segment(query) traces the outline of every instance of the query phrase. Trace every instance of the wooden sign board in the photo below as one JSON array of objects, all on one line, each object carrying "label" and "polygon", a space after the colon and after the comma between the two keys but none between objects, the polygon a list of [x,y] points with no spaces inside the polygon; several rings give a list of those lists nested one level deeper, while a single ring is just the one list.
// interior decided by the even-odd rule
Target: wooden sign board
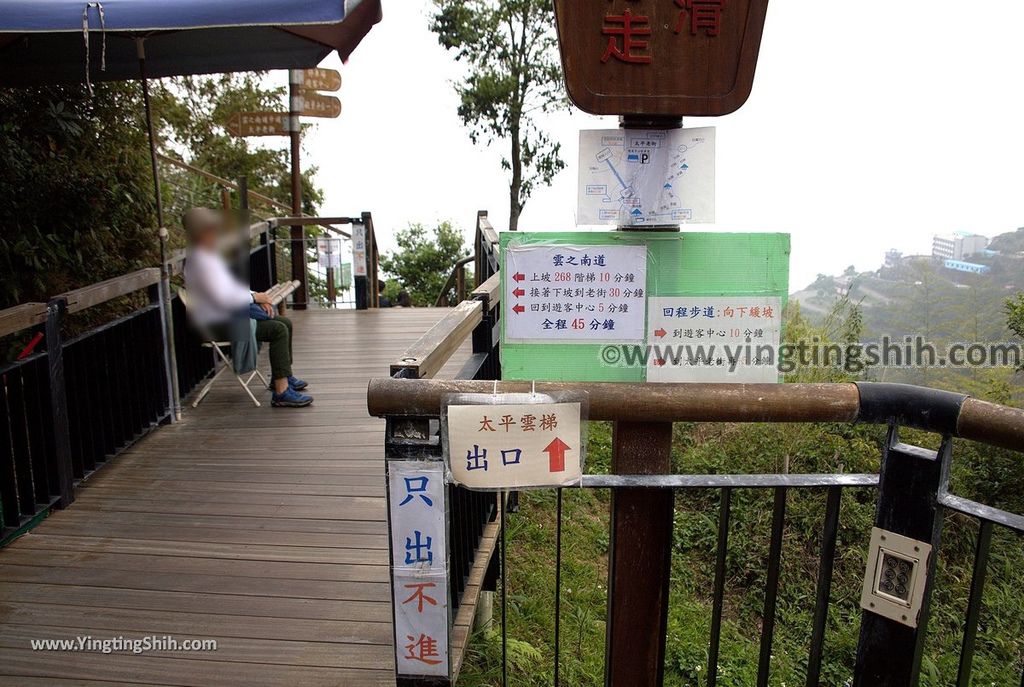
[{"label": "wooden sign board", "polygon": [[225,127],[232,136],[239,137],[289,135],[288,121],[289,117],[287,113],[268,111],[247,111],[234,113],[226,123]]},{"label": "wooden sign board", "polygon": [[340,89],[342,82],[341,76],[339,72],[331,69],[314,68],[300,71],[301,81],[298,85],[305,89],[316,91],[323,91],[334,92]]},{"label": "wooden sign board", "polygon": [[301,89],[300,94],[300,114],[304,116],[327,118],[335,118],[340,115],[342,108],[340,100],[336,97],[327,95],[320,94],[313,90]]},{"label": "wooden sign board", "polygon": [[768,0],[610,0],[606,2],[582,2],[578,0],[554,0],[560,47],[568,92],[574,104],[589,113],[607,115],[670,116],[718,116],[736,111],[750,96],[767,8]]}]

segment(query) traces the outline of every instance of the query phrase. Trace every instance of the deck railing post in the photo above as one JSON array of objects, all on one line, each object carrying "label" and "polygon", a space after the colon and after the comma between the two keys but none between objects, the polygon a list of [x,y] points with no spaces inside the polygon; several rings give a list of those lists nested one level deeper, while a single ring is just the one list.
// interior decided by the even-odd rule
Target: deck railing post
[{"label": "deck railing post", "polygon": [[[921,569],[914,571],[920,591],[919,613],[914,607],[913,601],[908,601],[905,614],[888,617],[870,608],[876,604],[871,601],[862,613],[862,622],[854,675],[854,687],[911,687],[917,685],[929,612],[929,602],[933,581],[942,523],[942,510],[938,503],[938,493],[948,479],[946,468],[950,459],[951,438],[945,437],[938,452],[899,443],[897,426],[892,425],[882,455],[875,527],[885,532],[883,538],[890,533],[926,544],[931,551],[922,546]],[[868,585],[877,577],[877,566],[884,564],[880,556],[875,568],[871,567],[872,558],[869,551]],[[913,591],[901,595],[912,597]]]},{"label": "deck railing post", "polygon": [[387,417],[385,432],[385,453],[390,573],[397,687],[448,687],[452,680],[452,656],[453,602],[451,598],[449,492],[445,480],[438,417]]},{"label": "deck railing post", "polygon": [[[607,636],[606,641],[606,684],[610,687],[659,687],[663,681],[668,608],[673,517],[673,492],[669,489],[617,488],[612,493]],[[671,450],[672,424],[661,422],[618,422],[614,424],[612,468],[614,474],[671,474]]]},{"label": "deck railing post", "polygon": [[62,322],[67,309],[67,301],[63,298],[56,298],[49,301],[47,305],[45,328],[45,337],[49,376],[53,445],[59,498],[57,502],[58,507],[64,508],[71,504],[74,499],[73,490],[73,475],[63,354]]}]

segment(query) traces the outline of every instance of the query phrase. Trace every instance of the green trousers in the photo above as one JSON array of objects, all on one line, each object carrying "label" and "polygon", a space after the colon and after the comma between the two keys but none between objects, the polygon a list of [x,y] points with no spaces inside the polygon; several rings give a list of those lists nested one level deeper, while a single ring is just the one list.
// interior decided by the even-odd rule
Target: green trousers
[{"label": "green trousers", "polygon": [[[288,377],[292,375],[292,337],[293,323],[288,317],[278,316],[273,319],[256,321],[255,337],[258,342],[269,343],[269,355],[272,379],[279,379]],[[212,333],[217,339],[226,341],[231,339],[231,325],[218,325],[211,328]]]},{"label": "green trousers", "polygon": [[269,355],[272,379],[279,379],[288,377],[292,375],[292,339],[293,323],[288,317],[278,316],[273,319],[257,321],[255,334],[257,341],[269,343]]}]

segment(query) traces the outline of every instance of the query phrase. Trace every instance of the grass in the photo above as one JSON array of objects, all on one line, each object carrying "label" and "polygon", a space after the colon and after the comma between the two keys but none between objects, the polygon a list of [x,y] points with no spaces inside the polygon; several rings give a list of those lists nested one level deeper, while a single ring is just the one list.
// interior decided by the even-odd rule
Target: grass
[{"label": "grass", "polygon": [[[679,473],[783,472],[877,472],[883,428],[840,425],[675,425],[673,467]],[[522,492],[520,512],[509,516],[507,535],[509,685],[529,687],[553,684],[555,501],[554,491]],[[561,644],[561,684],[584,687],[603,684],[607,575],[609,494],[606,490],[564,490]],[[666,685],[683,687],[705,685],[719,497],[718,490],[694,490],[677,493],[668,634],[666,644]],[[772,502],[772,490],[735,490],[733,494],[718,684],[727,687],[750,687],[756,680]],[[818,569],[825,495],[824,490],[790,490],[788,498],[770,685],[804,685]],[[997,527],[993,542],[974,668],[974,685],[1019,685],[1024,662],[1024,540]],[[859,595],[875,502],[874,490],[844,490],[821,685],[841,687],[850,684],[860,625]],[[921,685],[928,687],[954,685],[978,525],[961,516],[948,516],[945,523]],[[959,442],[955,448],[953,487],[956,493],[1016,512],[1024,512],[1024,464],[1013,454]],[[458,685],[468,687],[501,686],[501,641],[499,632],[489,628],[474,634]],[[609,424],[590,424],[587,473],[607,473],[612,449]],[[909,432],[904,440],[934,447],[934,437]]]}]

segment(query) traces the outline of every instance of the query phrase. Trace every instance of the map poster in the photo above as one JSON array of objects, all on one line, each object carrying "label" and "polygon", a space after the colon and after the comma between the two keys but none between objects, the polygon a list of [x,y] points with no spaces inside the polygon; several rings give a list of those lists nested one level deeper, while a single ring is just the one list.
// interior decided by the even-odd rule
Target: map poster
[{"label": "map poster", "polygon": [[504,329],[506,341],[586,343],[605,342],[639,342],[643,340],[646,303],[647,246],[641,245],[559,245],[543,244],[516,246],[511,244],[504,250],[505,290],[502,303],[507,304]]},{"label": "map poster", "polygon": [[577,225],[605,224],[628,226],[691,223],[713,223],[715,219],[715,128],[656,130],[584,130],[580,132],[580,152]]},{"label": "map poster", "polygon": [[782,323],[782,300],[778,297],[732,295],[718,296],[657,297],[649,299],[647,332],[649,345],[647,381],[655,382],[747,383],[775,383],[779,381],[778,360]]}]

